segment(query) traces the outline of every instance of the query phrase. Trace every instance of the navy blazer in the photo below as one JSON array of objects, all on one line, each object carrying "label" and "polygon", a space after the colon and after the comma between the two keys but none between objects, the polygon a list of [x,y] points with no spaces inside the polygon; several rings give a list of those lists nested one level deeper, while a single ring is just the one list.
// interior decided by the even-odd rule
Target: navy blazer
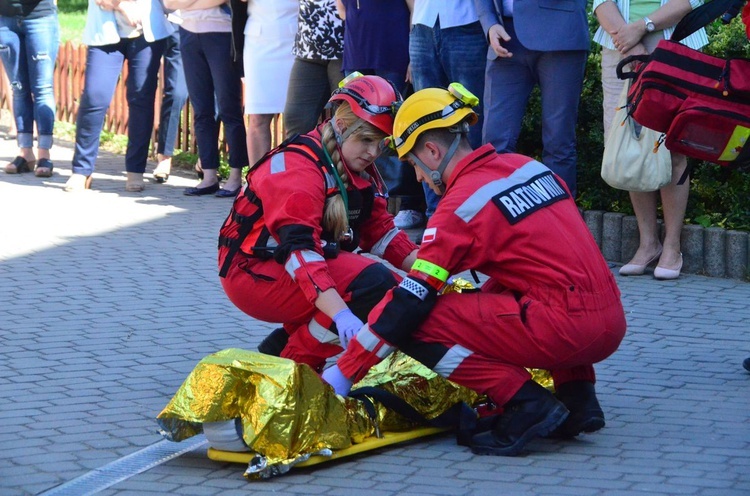
[{"label": "navy blazer", "polygon": [[[590,50],[590,38],[586,8],[587,0],[514,0],[513,13],[513,24],[517,39],[525,48],[538,51]],[[493,24],[503,24],[503,0],[473,0],[483,29],[486,35]],[[487,56],[490,60],[497,58],[491,46]]]}]

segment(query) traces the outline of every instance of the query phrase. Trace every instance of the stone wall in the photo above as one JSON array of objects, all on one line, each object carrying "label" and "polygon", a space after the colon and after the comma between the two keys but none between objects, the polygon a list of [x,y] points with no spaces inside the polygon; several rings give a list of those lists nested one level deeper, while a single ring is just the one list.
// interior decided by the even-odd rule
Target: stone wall
[{"label": "stone wall", "polygon": [[[749,267],[750,238],[747,232],[730,230],[715,227],[707,228],[697,225],[684,225],[681,237],[681,246],[683,257],[683,273],[701,274],[713,277],[722,277],[734,279],[747,279],[750,272]],[[599,211],[585,211],[583,214],[585,221],[597,242],[606,260],[618,263],[627,263],[638,248],[638,231],[636,217],[623,214]]]}]

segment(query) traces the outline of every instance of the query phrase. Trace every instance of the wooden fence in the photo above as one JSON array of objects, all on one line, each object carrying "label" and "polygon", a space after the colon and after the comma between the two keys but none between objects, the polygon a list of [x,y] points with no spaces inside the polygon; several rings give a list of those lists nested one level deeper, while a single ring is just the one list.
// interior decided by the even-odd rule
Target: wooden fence
[{"label": "wooden fence", "polygon": [[[83,90],[87,55],[86,45],[74,45],[71,41],[60,46],[54,74],[54,90],[57,108],[56,112],[57,120],[75,124],[81,94]],[[104,130],[118,134],[127,134],[128,118],[129,118],[125,82],[127,78],[128,69],[126,60],[117,84],[116,89],[105,118]],[[188,101],[182,111],[175,152],[182,151],[196,152],[196,143],[193,131],[192,108]],[[2,64],[0,64],[0,109],[9,109],[12,96]],[[155,102],[155,117],[152,135],[152,146],[156,142],[163,88],[163,67],[162,65]],[[273,146],[283,140],[283,122],[281,116],[277,116],[272,122],[272,136]],[[224,154],[227,149],[222,130],[219,136]]]}]

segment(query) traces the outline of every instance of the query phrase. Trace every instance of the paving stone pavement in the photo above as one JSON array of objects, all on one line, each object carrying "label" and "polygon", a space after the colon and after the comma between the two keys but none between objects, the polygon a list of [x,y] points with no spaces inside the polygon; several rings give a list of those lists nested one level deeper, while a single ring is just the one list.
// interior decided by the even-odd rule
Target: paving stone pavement
[{"label": "paving stone pavement", "polygon": [[[124,161],[120,156],[102,152],[91,191],[72,195],[61,190],[70,172],[71,143],[60,143],[54,148],[55,176],[41,180],[30,174],[0,176],[0,371],[0,495],[36,495],[161,441],[154,419],[201,357],[229,346],[253,349],[274,325],[249,319],[230,304],[221,289],[216,270],[216,235],[232,203],[228,199],[183,197],[182,189],[195,183],[188,173],[175,173],[164,186],[150,182],[144,194],[124,193]],[[750,495],[749,375],[740,364],[750,353],[750,285],[745,282],[689,275],[672,282],[658,282],[649,277],[618,278],[630,328],[619,351],[597,367],[599,395],[608,419],[605,430],[570,441],[535,440],[522,457],[476,457],[446,434],[343,461],[300,470],[266,482],[247,482],[242,476],[243,466],[209,461],[203,448],[156,466],[98,493],[104,495],[183,494],[187,495],[294,494],[348,495],[357,490],[369,495],[414,494],[446,495],[487,494],[621,495],[642,494]],[[14,157],[14,143],[0,141],[0,162]]]}]

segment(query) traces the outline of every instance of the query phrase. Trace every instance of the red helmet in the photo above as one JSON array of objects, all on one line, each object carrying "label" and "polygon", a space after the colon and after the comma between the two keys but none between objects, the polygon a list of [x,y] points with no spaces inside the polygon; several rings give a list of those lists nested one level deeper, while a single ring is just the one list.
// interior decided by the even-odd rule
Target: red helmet
[{"label": "red helmet", "polygon": [[333,92],[328,102],[347,101],[355,115],[377,128],[387,135],[391,135],[395,113],[403,100],[400,94],[391,82],[381,77],[372,75],[360,76],[345,79],[342,86]]}]

